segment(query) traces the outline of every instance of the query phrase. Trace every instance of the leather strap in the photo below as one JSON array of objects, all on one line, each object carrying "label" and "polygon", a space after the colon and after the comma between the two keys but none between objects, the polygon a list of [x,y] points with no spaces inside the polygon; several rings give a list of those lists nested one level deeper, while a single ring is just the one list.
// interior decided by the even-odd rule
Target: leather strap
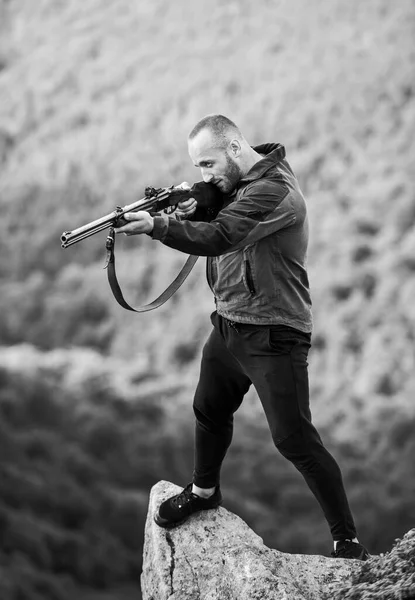
[{"label": "leather strap", "polygon": [[124,298],[116,276],[115,265],[115,256],[114,252],[115,240],[114,228],[111,227],[106,241],[107,255],[107,259],[105,267],[107,270],[108,280],[113,294],[117,302],[124,308],[131,311],[139,313],[153,310],[163,305],[178,290],[190,273],[199,257],[191,255],[187,258],[186,262],[179,273],[169,286],[164,291],[164,292],[153,301],[145,305],[135,308],[131,307]]}]

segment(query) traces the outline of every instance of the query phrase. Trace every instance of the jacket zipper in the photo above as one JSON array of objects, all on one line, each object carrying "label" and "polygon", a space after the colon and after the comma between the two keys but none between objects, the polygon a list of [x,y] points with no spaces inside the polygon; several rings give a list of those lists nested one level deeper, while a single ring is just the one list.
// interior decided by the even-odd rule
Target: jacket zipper
[{"label": "jacket zipper", "polygon": [[253,279],[251,268],[249,261],[246,258],[245,263],[245,272],[248,289],[251,295],[255,295],[256,291]]}]

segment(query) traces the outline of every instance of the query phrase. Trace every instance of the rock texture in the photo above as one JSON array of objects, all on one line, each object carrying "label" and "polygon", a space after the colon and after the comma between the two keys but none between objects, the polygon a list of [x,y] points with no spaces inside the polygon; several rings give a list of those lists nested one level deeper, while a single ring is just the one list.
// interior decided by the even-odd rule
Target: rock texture
[{"label": "rock texture", "polygon": [[355,561],[326,558],[321,556],[291,555],[266,547],[261,538],[252,531],[243,520],[222,507],[194,515],[186,522],[170,530],[161,528],[154,523],[153,516],[160,503],[170,496],[179,492],[181,488],[163,481],[152,487],[145,532],[144,560],[141,580],[143,600],[332,600],[337,589],[343,585],[360,563]]}]

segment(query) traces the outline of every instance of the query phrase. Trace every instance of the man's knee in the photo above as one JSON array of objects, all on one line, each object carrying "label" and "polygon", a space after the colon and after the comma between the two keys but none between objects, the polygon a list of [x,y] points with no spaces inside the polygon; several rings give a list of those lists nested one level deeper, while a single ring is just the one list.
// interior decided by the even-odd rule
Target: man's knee
[{"label": "man's knee", "polygon": [[341,476],[339,468],[335,460],[325,447],[317,431],[313,428],[309,431],[304,432],[301,428],[277,445],[276,446],[280,453],[296,467],[300,472],[311,474],[322,471],[320,469],[329,470],[332,477]]},{"label": "man's knee", "polygon": [[284,457],[293,462],[297,462],[307,460],[307,458],[311,458],[320,447],[322,447],[321,439],[316,431],[305,431],[301,426],[282,440],[275,442],[275,445],[278,450]]}]

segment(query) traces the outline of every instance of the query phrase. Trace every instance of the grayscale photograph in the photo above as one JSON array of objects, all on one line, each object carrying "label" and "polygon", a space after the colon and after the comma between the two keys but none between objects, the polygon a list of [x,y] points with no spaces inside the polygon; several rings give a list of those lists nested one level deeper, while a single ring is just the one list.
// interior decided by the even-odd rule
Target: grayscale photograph
[{"label": "grayscale photograph", "polygon": [[415,600],[415,3],[411,0],[258,0],[177,0],[0,0],[0,600]]}]

